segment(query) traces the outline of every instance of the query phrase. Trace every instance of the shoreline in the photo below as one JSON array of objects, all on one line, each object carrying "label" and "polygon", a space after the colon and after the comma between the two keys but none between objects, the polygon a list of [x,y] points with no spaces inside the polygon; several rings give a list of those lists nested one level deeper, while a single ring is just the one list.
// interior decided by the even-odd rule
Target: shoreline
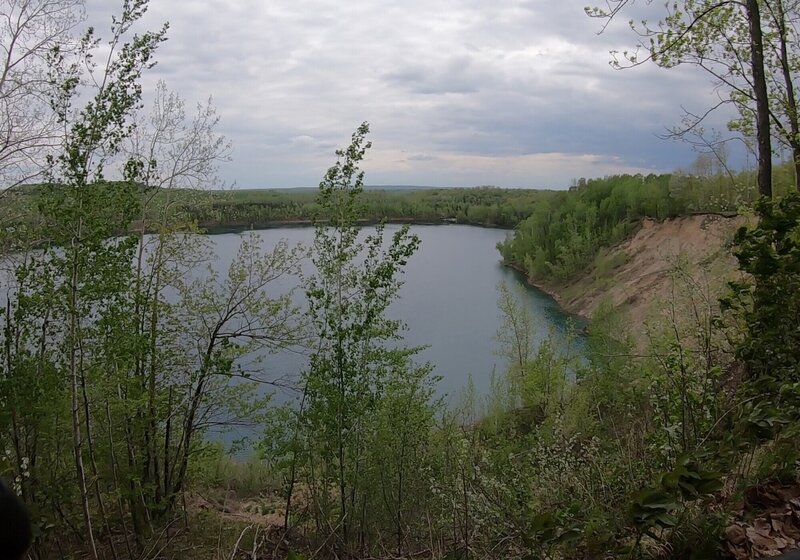
[{"label": "shoreline", "polygon": [[524,277],[526,284],[546,294],[555,300],[564,311],[582,318],[587,321],[589,319],[578,313],[575,313],[567,308],[563,301],[563,297],[555,289],[536,282],[531,279],[523,268],[513,263],[502,261],[503,266],[505,266],[519,273]]},{"label": "shoreline", "polygon": [[572,309],[565,304],[563,296],[553,288],[536,282],[531,280],[524,269],[518,265],[504,261],[500,261],[502,265],[511,269],[517,272],[524,278],[525,284],[545,294],[553,299],[559,307],[562,313],[576,318],[583,323],[581,331],[587,333],[590,325],[590,318]]},{"label": "shoreline", "polygon": [[[283,220],[260,223],[207,225],[197,224],[206,234],[211,235],[281,228],[296,228],[314,227],[318,223],[309,219],[301,219],[297,220]],[[441,219],[437,220],[410,218],[391,218],[383,220],[365,219],[357,220],[356,225],[360,227],[366,227],[384,224],[403,225],[443,226],[454,225],[463,225],[475,227],[513,231],[513,227],[502,226],[494,224],[462,222],[449,219]]]}]

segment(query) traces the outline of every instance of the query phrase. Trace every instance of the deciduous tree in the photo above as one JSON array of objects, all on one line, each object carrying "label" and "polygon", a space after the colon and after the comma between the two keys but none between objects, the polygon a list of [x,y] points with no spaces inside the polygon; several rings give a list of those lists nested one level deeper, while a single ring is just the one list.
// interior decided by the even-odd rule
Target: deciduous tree
[{"label": "deciduous tree", "polygon": [[58,85],[52,79],[53,61],[70,59],[77,47],[77,39],[71,34],[83,17],[83,0],[5,0],[0,19],[0,188],[5,189],[30,181],[39,176],[45,169],[45,156],[58,146],[61,136],[56,115],[51,106],[51,97]]},{"label": "deciduous tree", "polygon": [[364,547],[375,495],[367,482],[371,469],[382,468],[370,462],[370,457],[381,456],[381,452],[370,448],[372,444],[407,446],[392,455],[392,493],[393,523],[400,544],[403,539],[403,528],[407,520],[406,487],[403,483],[415,445],[401,435],[406,431],[394,430],[392,442],[385,441],[386,422],[402,421],[397,418],[385,418],[398,406],[409,406],[409,398],[426,406],[430,393],[424,386],[427,373],[416,371],[411,359],[416,351],[400,344],[402,324],[388,317],[388,308],[397,297],[403,268],[419,245],[419,239],[403,226],[386,241],[382,225],[367,235],[357,225],[364,176],[358,166],[371,144],[365,139],[369,129],[366,122],[357,129],[348,148],[336,152],[339,159],[320,184],[319,201],[323,210],[312,250],[312,259],[316,272],[307,279],[306,290],[316,347],[306,377],[306,406],[302,419],[310,448],[307,454],[313,504],[319,528],[334,538],[339,554],[349,554],[358,541]]},{"label": "deciduous tree", "polygon": [[[682,64],[694,64],[708,72],[729,94],[729,98],[721,101],[717,107],[729,102],[735,103],[746,121],[755,123],[756,150],[758,161],[757,185],[761,195],[772,197],[772,145],[773,123],[777,121],[776,105],[770,103],[768,79],[783,71],[769,64],[774,60],[765,57],[776,39],[780,45],[780,37],[787,37],[785,12],[778,12],[777,4],[785,5],[784,0],[683,0],[666,6],[667,14],[655,27],[644,21],[639,25],[631,21],[631,25],[646,41],[639,44],[648,54],[642,59],[637,52],[622,52],[624,63],[615,57],[614,62],[618,67],[626,63],[635,65],[650,61],[667,68]],[[636,0],[608,0],[606,8],[587,8],[588,15],[610,20],[634,4]],[[764,7],[777,14],[784,13],[774,19],[783,31],[776,36],[765,33],[766,19],[762,13]],[[686,130],[695,129],[712,109],[692,119]],[[789,79],[788,90],[794,98],[790,75],[786,75]],[[790,109],[788,116],[796,121],[796,111]],[[778,56],[775,60],[789,62],[788,57]]]}]

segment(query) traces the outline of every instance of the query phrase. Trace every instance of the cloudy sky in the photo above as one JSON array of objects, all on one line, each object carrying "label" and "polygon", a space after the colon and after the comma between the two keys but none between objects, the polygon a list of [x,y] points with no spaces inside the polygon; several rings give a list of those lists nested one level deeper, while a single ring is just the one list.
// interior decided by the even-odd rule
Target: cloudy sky
[{"label": "cloudy sky", "polygon": [[[334,159],[333,150],[346,144],[353,129],[364,120],[371,124],[373,147],[364,166],[368,184],[407,184],[444,186],[567,187],[574,178],[626,172],[660,172],[688,166],[696,155],[687,144],[659,139],[667,127],[679,124],[682,107],[700,112],[718,98],[707,77],[693,68],[664,70],[648,65],[620,72],[609,67],[609,50],[631,49],[637,39],[621,18],[600,35],[601,23],[584,15],[585,0],[218,0],[153,0],[143,25],[155,29],[160,22],[170,22],[169,40],[158,49],[158,64],[144,79],[149,91],[160,78],[192,105],[211,97],[222,119],[218,130],[233,142],[232,161],[221,166],[220,176],[240,188],[315,186]],[[87,0],[88,17],[103,37],[116,0]],[[658,14],[661,8],[641,5],[636,17]]]}]

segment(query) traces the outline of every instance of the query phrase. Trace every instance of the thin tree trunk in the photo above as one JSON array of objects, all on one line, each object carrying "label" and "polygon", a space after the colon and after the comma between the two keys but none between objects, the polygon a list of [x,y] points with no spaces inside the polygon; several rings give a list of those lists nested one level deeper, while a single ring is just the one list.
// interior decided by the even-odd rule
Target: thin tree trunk
[{"label": "thin tree trunk", "polygon": [[106,399],[105,406],[108,437],[108,441],[110,452],[110,459],[113,477],[112,480],[114,493],[117,497],[116,501],[125,540],[125,544],[130,559],[134,558],[133,550],[131,546],[127,524],[125,518],[125,514],[121,494],[119,490],[118,461],[116,457],[114,440],[112,430],[112,422],[109,403]]},{"label": "thin tree trunk", "polygon": [[286,500],[284,519],[284,532],[288,531],[289,527],[289,519],[294,489],[296,482],[296,474],[298,457],[299,433],[300,433],[302,417],[304,410],[307,396],[308,384],[306,383],[304,387],[303,393],[299,408],[293,441],[292,450],[293,455],[291,464],[289,485]]},{"label": "thin tree trunk", "polygon": [[398,466],[398,483],[396,517],[397,543],[397,557],[402,556],[402,544],[404,540],[402,517],[403,502],[404,498],[403,491],[403,477],[405,469],[406,443],[406,431],[403,429],[400,448],[400,460]]},{"label": "thin tree trunk", "polygon": [[[82,454],[82,439],[80,422],[79,381],[77,358],[78,319],[77,315],[78,295],[78,277],[79,273],[77,261],[77,251],[73,246],[72,253],[72,268],[70,281],[69,322],[69,366],[71,397],[71,407],[73,442],[73,450],[75,461],[77,480],[80,492],[84,520],[93,558],[98,559],[98,554],[94,537],[85,470]],[[78,241],[73,239],[73,243]]]},{"label": "thin tree trunk", "polygon": [[191,440],[194,429],[195,416],[201,400],[204,383],[201,379],[191,401],[186,405],[188,406],[186,419],[184,423],[183,437],[178,456],[176,459],[179,463],[178,471],[170,498],[167,505],[168,511],[173,509],[176,497],[182,492],[184,480],[187,471],[190,451]]},{"label": "thin tree trunk", "polygon": [[[155,485],[157,493],[159,482],[158,472],[154,469],[156,438],[152,428],[150,386],[146,373],[149,369],[145,356],[150,354],[146,351],[137,351],[135,358],[135,377],[140,381],[142,394],[148,396],[148,406],[138,406],[136,416],[142,420],[141,425],[142,432],[141,450],[144,456],[140,466],[142,470],[141,479],[141,487],[150,489]],[[141,228],[137,231],[138,239],[136,274],[134,293],[134,313],[137,336],[143,336],[145,332],[145,326],[147,322],[147,302],[148,290],[143,288],[144,260],[145,211],[143,207],[141,219]],[[153,490],[149,490],[144,505],[149,517],[156,499]]]},{"label": "thin tree trunk", "polygon": [[176,455],[176,462],[180,462],[178,473],[175,479],[174,487],[167,504],[167,510],[171,511],[178,493],[182,492],[184,480],[187,471],[190,451],[191,439],[195,429],[195,418],[204,395],[205,383],[209,376],[209,368],[222,326],[219,322],[214,328],[210,336],[201,364],[196,388],[187,405],[187,411],[184,423],[183,439],[179,445],[179,451]]},{"label": "thin tree trunk", "polygon": [[158,450],[156,446],[157,438],[157,414],[156,405],[157,371],[159,304],[158,295],[160,289],[161,269],[158,262],[152,297],[152,306],[150,326],[150,349],[148,378],[149,430],[152,440],[153,449],[151,453],[152,463],[152,471],[155,478],[156,492],[155,496],[156,504],[161,505],[163,495],[159,482],[159,463]]},{"label": "thin tree trunk", "polygon": [[[136,534],[137,544],[141,544],[141,538],[144,534],[145,524],[143,520],[144,516],[136,496],[137,491],[134,477],[128,474],[128,488],[129,494],[128,499],[133,525],[134,534]],[[136,472],[136,453],[133,441],[134,437],[132,423],[132,419],[129,417],[125,419],[125,433],[126,453],[129,473]],[[123,391],[122,387],[118,386],[118,395],[121,402],[125,402],[126,396]]]},{"label": "thin tree trunk", "polygon": [[166,414],[166,422],[164,440],[163,483],[165,501],[166,499],[169,504],[169,498],[172,493],[170,471],[172,467],[170,463],[171,430],[172,426],[173,388],[174,387],[170,386],[168,396],[168,404]]},{"label": "thin tree trunk", "polygon": [[800,126],[798,122],[797,101],[791,71],[788,50],[786,19],[783,0],[779,0],[775,3],[777,12],[775,19],[779,34],[781,67],[786,90],[786,99],[791,137],[789,142],[792,149],[795,185],[796,190],[800,191]]},{"label": "thin tree trunk", "polygon": [[172,492],[167,503],[167,510],[171,511],[174,506],[175,500],[178,494],[182,492],[188,465],[190,452],[191,440],[195,427],[195,418],[203,398],[204,394],[205,381],[207,380],[208,365],[212,356],[218,332],[216,329],[212,336],[212,341],[209,345],[201,369],[197,386],[191,399],[187,404],[187,413],[184,425],[183,437],[176,461],[180,462],[179,468]]},{"label": "thin tree trunk", "polygon": [[102,522],[109,536],[109,542],[113,558],[117,560],[118,556],[115,545],[111,536],[112,532],[102,495],[99,482],[100,478],[95,455],[91,427],[89,402],[86,389],[85,375],[83,373],[83,367],[82,364],[80,368],[81,374],[80,379],[84,405],[84,410],[86,434],[86,441],[89,454],[90,464],[92,469],[93,483],[96,498],[99,507]]},{"label": "thin tree trunk", "polygon": [[770,115],[768,93],[766,81],[763,48],[763,37],[760,12],[758,0],[746,0],[746,11],[748,20],[754,93],[756,104],[757,140],[758,152],[758,173],[757,180],[759,193],[763,196],[772,198],[772,156],[770,130]]},{"label": "thin tree trunk", "polygon": [[[21,446],[20,430],[19,426],[17,405],[19,401],[16,397],[15,387],[13,381],[10,383],[11,391],[11,400],[10,404],[12,431],[12,441],[15,453],[15,460],[17,473],[23,481],[21,463],[23,453]],[[12,337],[12,308],[10,298],[8,298],[6,307],[5,328],[5,341],[6,377],[11,380],[13,368],[13,352],[12,347],[18,347],[18,331],[16,331]],[[27,501],[26,490],[27,484],[21,484],[22,499]],[[12,346],[12,339],[16,341]]]}]

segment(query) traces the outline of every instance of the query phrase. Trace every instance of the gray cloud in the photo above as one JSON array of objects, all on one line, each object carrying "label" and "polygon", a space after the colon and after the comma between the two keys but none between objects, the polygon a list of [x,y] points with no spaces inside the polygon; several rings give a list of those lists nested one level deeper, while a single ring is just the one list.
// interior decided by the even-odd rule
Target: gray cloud
[{"label": "gray cloud", "polygon": [[[346,143],[352,130],[365,119],[371,123],[374,147],[365,165],[370,183],[527,186],[565,187],[573,177],[639,170],[665,171],[687,164],[694,156],[686,145],[660,140],[655,136],[680,121],[681,105],[700,111],[716,99],[705,75],[688,69],[661,70],[648,65],[620,72],[610,68],[608,50],[631,48],[637,39],[621,20],[599,35],[601,23],[585,16],[582,3],[545,0],[408,0],[396,3],[319,0],[218,0],[153,0],[142,29],[170,21],[169,40],[158,51],[159,64],[144,77],[148,89],[162,78],[192,104],[212,96],[222,118],[220,131],[234,141],[233,161],[220,170],[223,177],[244,187],[314,186],[334,159],[333,151]],[[108,0],[88,0],[88,12],[101,33],[108,28]],[[634,19],[657,15],[661,8],[638,2]],[[724,127],[722,115],[714,122]]]}]

